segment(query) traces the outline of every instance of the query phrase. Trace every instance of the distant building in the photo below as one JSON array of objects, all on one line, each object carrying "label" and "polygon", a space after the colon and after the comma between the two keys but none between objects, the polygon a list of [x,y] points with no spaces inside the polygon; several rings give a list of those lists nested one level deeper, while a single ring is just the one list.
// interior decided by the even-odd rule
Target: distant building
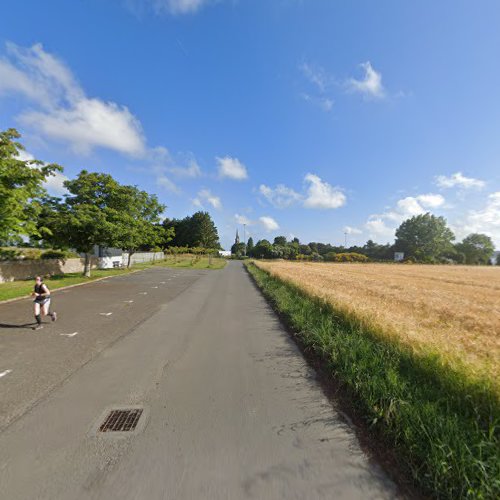
[{"label": "distant building", "polygon": [[219,250],[219,252],[218,252],[221,257],[230,257],[231,255],[231,251]]},{"label": "distant building", "polygon": [[394,261],[396,262],[400,262],[404,260],[404,252],[395,252],[394,255]]},{"label": "distant building", "polygon": [[236,245],[240,243],[240,239],[239,237],[238,230],[236,230],[235,245],[236,243]]}]

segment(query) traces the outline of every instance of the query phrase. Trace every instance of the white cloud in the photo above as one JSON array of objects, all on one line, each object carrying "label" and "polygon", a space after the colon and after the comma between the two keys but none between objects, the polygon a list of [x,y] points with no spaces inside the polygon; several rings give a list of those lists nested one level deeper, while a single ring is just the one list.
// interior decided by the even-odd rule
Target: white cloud
[{"label": "white cloud", "polygon": [[178,166],[178,165],[166,168],[168,171],[177,177],[182,178],[194,178],[201,177],[202,173],[201,169],[198,164],[194,158],[191,158],[186,166]]},{"label": "white cloud", "polygon": [[365,227],[373,239],[382,238],[393,239],[396,228],[405,220],[412,217],[426,213],[432,209],[444,206],[445,202],[444,197],[438,194],[430,193],[406,197],[397,201],[394,209],[390,209],[380,214],[374,214],[370,215],[365,225]]},{"label": "white cloud", "polygon": [[364,69],[365,73],[363,79],[357,80],[351,77],[347,82],[347,87],[349,91],[361,93],[366,97],[375,98],[383,98],[385,95],[385,91],[382,84],[382,75],[374,69],[369,61],[359,65]]},{"label": "white cloud", "polygon": [[318,97],[312,96],[306,93],[300,94],[304,100],[318,106],[323,110],[327,112],[332,111],[334,104],[334,100],[328,97],[324,97],[322,96]]},{"label": "white cloud", "polygon": [[482,233],[486,234],[492,238],[497,248],[500,248],[500,190],[489,195],[485,205],[482,209],[469,211],[463,221],[454,225],[454,229],[458,236],[463,237],[471,233]]},{"label": "white cloud", "polygon": [[158,186],[176,194],[179,194],[180,192],[179,188],[170,180],[167,176],[160,172],[160,173],[157,174],[156,183]]},{"label": "white cloud", "polygon": [[307,189],[307,195],[304,201],[304,207],[315,209],[334,209],[343,206],[346,202],[346,197],[340,189],[329,184],[316,175],[310,173],[305,176],[305,182],[309,185]]},{"label": "white cloud", "polygon": [[32,127],[46,137],[67,142],[78,153],[87,153],[96,147],[103,147],[134,156],[142,156],[145,152],[145,142],[140,123],[128,109],[115,103],[87,97],[70,70],[64,63],[44,50],[42,44],[36,44],[29,48],[23,48],[11,43],[6,45],[9,57],[0,61],[0,94],[20,93],[33,102],[39,108],[21,114],[19,118],[23,124]]},{"label": "white cloud", "polygon": [[70,180],[65,175],[57,171],[55,174],[48,177],[46,181],[43,185],[51,195],[57,196],[61,196],[69,192],[67,190],[63,184],[66,180]]},{"label": "white cloud", "polygon": [[456,187],[464,189],[476,188],[480,189],[485,186],[485,182],[481,180],[468,177],[464,176],[461,172],[457,172],[448,177],[442,175],[436,176],[436,183],[439,187],[444,188],[451,188]]},{"label": "white cloud", "polygon": [[291,188],[289,188],[282,184],[277,185],[273,190],[272,188],[263,184],[259,186],[259,193],[263,195],[267,200],[270,204],[277,208],[285,208],[290,206],[298,201],[302,200],[302,196]]},{"label": "white cloud", "polygon": [[213,3],[213,0],[126,0],[126,5],[134,12],[139,13],[146,7],[151,7],[156,14],[171,14],[175,15],[186,14],[193,14],[209,3]]},{"label": "white cloud", "polygon": [[238,214],[235,214],[234,218],[235,218],[236,223],[242,225],[252,225],[255,223],[246,217],[246,216]]},{"label": "white cloud", "polygon": [[203,208],[203,203],[209,203],[213,208],[218,209],[222,209],[222,204],[220,198],[212,194],[210,190],[206,189],[202,189],[204,190],[199,191],[197,197],[193,200],[193,204],[198,207]]},{"label": "white cloud", "polygon": [[271,232],[276,230],[279,229],[279,225],[275,219],[269,216],[263,216],[258,219],[267,232]]},{"label": "white cloud", "polygon": [[248,178],[247,170],[244,164],[240,162],[237,158],[227,157],[215,157],[218,165],[218,173],[221,178],[228,178],[236,180],[243,180]]},{"label": "white cloud", "polygon": [[360,229],[349,226],[345,226],[343,229],[343,232],[348,234],[351,235],[358,234],[362,234],[363,230],[362,232]]}]

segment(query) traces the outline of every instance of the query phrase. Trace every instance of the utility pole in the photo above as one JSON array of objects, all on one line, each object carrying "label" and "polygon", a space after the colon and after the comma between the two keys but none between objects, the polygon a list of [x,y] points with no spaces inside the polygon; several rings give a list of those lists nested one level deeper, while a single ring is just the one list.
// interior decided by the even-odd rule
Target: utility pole
[{"label": "utility pole", "polygon": [[347,248],[347,234],[349,233],[345,232],[344,231],[345,241],[344,248]]}]

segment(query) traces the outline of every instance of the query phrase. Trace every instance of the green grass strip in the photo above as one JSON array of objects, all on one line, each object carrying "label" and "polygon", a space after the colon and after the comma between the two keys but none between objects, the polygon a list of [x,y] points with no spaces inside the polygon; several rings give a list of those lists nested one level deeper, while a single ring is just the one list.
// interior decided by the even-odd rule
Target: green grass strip
[{"label": "green grass strip", "polygon": [[[225,259],[213,258],[210,266],[208,258],[202,258],[194,261],[194,259],[182,258],[176,263],[170,260],[162,260],[154,262],[141,263],[135,264],[128,269],[106,269],[104,270],[92,269],[90,278],[83,276],[82,273],[69,273],[62,275],[56,275],[44,280],[50,290],[53,290],[72,285],[91,282],[103,277],[116,276],[129,273],[133,271],[148,269],[154,267],[177,267],[187,269],[220,269],[224,267],[226,263]],[[0,283],[0,302],[6,300],[28,296],[33,290],[34,284],[34,280],[21,280],[17,281]]]},{"label": "green grass strip", "polygon": [[403,466],[423,493],[436,498],[456,499],[461,498],[493,499],[500,498],[500,401],[485,381],[470,381],[464,374],[455,372],[436,355],[418,355],[395,340],[381,338],[380,333],[367,330],[353,316],[347,317],[323,300],[308,294],[294,285],[274,277],[251,263],[246,263],[247,268],[264,295],[292,329],[303,345],[319,356],[326,371],[345,387],[352,398],[357,413],[363,417],[372,433],[396,450]]}]

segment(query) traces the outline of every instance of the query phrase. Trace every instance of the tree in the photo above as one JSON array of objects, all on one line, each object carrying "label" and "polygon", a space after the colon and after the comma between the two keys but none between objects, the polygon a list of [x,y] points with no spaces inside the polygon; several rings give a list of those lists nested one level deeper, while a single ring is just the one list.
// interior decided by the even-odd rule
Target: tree
[{"label": "tree", "polygon": [[287,242],[287,240],[285,236],[278,236],[274,238],[274,245],[285,246],[286,246]]},{"label": "tree", "polygon": [[108,219],[114,227],[112,241],[110,245],[128,251],[127,267],[130,267],[131,257],[142,246],[156,247],[165,239],[165,229],[158,227],[160,215],[166,207],[160,204],[156,196],[140,190],[135,186],[124,186],[118,185],[113,187],[107,205]]},{"label": "tree", "polygon": [[435,216],[429,213],[415,216],[403,222],[396,231],[396,236],[395,249],[405,253],[405,257],[413,257],[420,261],[435,261],[439,256],[452,249],[452,242],[455,238],[454,233],[447,227],[445,218]]},{"label": "tree", "polygon": [[121,186],[110,174],[90,173],[83,169],[76,179],[65,181],[64,185],[68,191],[63,201],[56,199],[47,199],[42,211],[41,221],[48,229],[44,237],[60,248],[72,248],[85,255],[84,275],[90,276],[90,256],[95,246],[118,247],[129,251],[129,265],[131,254],[143,245],[157,245],[161,235],[155,224],[159,222],[159,215],[164,209],[155,196],[151,196],[134,186]]},{"label": "tree", "polygon": [[246,250],[248,255],[251,255],[254,248],[254,242],[252,237],[249,237],[247,243],[247,245]]},{"label": "tree", "polygon": [[175,233],[170,245],[180,247],[184,246],[195,247],[202,247],[208,249],[220,249],[220,243],[217,229],[208,212],[199,211],[191,216],[188,216],[181,220],[177,219],[167,219],[162,223],[166,229],[173,228]]},{"label": "tree", "polygon": [[484,234],[477,233],[473,233],[464,238],[462,242],[456,245],[458,251],[465,255],[465,264],[488,264],[494,253],[495,249],[493,242],[490,237]]},{"label": "tree", "polygon": [[231,248],[231,254],[237,256],[237,257],[241,257],[245,254],[246,246],[244,242],[240,242],[238,243],[234,243]]},{"label": "tree", "polygon": [[59,165],[53,164],[44,165],[40,160],[19,160],[19,153],[25,149],[17,140],[22,136],[13,128],[0,132],[0,241],[11,241],[20,240],[20,236],[40,236],[38,218],[42,208],[42,199],[47,194],[42,184],[48,177],[63,169]]},{"label": "tree", "polygon": [[273,248],[271,244],[268,240],[264,239],[258,241],[253,250],[253,252],[252,256],[256,257],[257,258],[271,258],[273,257],[272,252]]}]

